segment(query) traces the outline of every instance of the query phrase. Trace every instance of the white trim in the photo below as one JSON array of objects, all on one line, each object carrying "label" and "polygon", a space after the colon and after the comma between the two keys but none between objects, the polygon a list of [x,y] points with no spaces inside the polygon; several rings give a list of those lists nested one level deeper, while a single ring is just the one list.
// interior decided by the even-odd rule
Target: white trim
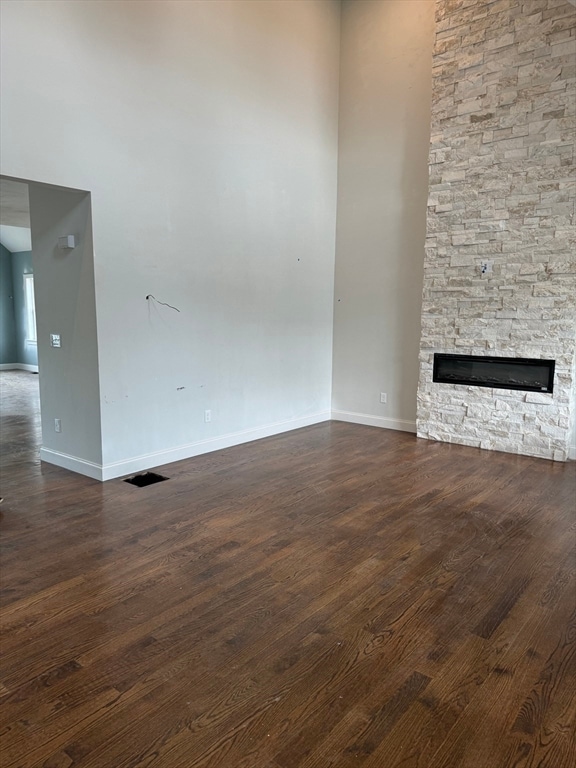
[{"label": "white trim", "polygon": [[[110,464],[104,466],[46,448],[40,448],[40,460],[101,481],[109,480],[188,458],[279,434],[330,420],[340,421],[414,433],[416,433],[416,421],[393,419],[351,412],[334,410],[319,413],[313,416],[279,422],[262,427],[229,434],[220,437],[189,444],[178,448],[157,452]],[[568,459],[576,460],[576,446],[571,446]]]},{"label": "white trim", "polygon": [[188,444],[183,446],[104,465],[102,469],[103,480],[108,480],[211,452],[279,434],[330,420],[330,410],[310,416],[273,423],[259,428],[245,430]]},{"label": "white trim", "polygon": [[275,423],[258,428],[246,430],[206,440],[200,441],[183,446],[104,465],[97,464],[47,448],[41,448],[40,453],[41,460],[101,481],[109,480],[214,451],[245,443],[330,420],[330,412],[326,411],[314,415]]},{"label": "white trim", "polygon": [[40,450],[40,460],[83,475],[87,476],[96,480],[103,481],[103,470],[102,465],[87,461],[83,459],[56,451],[42,447]]},{"label": "white trim", "polygon": [[576,462],[576,445],[574,445],[569,448],[568,457],[569,460],[575,460]]},{"label": "white trim", "polygon": [[407,420],[389,418],[345,411],[333,410],[332,415],[333,420],[365,425],[388,429],[416,433],[416,422]]},{"label": "white trim", "polygon": [[39,370],[37,365],[26,364],[16,363],[8,363],[6,364],[0,364],[0,371],[5,370],[21,370],[33,372],[37,374]]}]

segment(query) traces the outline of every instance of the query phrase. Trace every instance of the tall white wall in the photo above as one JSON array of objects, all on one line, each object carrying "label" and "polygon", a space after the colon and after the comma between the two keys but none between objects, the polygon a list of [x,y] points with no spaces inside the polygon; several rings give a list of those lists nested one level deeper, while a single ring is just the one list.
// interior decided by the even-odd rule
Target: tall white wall
[{"label": "tall white wall", "polygon": [[[342,16],[337,245],[334,316],[333,407],[335,417],[413,431],[415,427],[423,260],[426,222],[432,59],[434,35],[434,3],[427,0],[355,0],[343,3]],[[380,392],[387,393],[387,404],[380,403]]]},{"label": "tall white wall", "polygon": [[[37,323],[37,338],[43,443],[41,458],[82,472],[98,478],[102,460],[101,418],[98,367],[91,212],[89,194],[77,191],[56,189],[32,183],[29,188]],[[66,235],[75,235],[76,247],[72,250],[58,249],[58,239]],[[56,349],[50,343],[51,333],[60,335],[61,347]],[[60,419],[62,432],[55,433],[55,419]]]},{"label": "tall white wall", "polygon": [[[340,4],[321,0],[261,2],[257,0],[112,2],[8,1],[3,3],[2,172],[7,175],[91,191],[93,214],[103,473],[104,478],[328,417],[331,403],[332,315],[336,205],[338,74]],[[179,313],[145,298],[149,294],[180,309]],[[205,424],[204,412],[211,409],[212,421]]]}]

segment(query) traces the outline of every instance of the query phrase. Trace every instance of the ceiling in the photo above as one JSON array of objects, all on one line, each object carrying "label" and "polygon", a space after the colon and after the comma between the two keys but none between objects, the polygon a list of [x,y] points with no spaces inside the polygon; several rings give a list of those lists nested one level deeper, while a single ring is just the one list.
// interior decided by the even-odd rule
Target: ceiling
[{"label": "ceiling", "polygon": [[4,225],[0,225],[0,242],[6,249],[12,253],[17,253],[31,250],[31,232],[29,228],[21,227],[15,227]]},{"label": "ceiling", "polygon": [[11,252],[19,252],[31,250],[30,218],[28,188],[27,184],[1,178],[0,183],[0,243]]}]

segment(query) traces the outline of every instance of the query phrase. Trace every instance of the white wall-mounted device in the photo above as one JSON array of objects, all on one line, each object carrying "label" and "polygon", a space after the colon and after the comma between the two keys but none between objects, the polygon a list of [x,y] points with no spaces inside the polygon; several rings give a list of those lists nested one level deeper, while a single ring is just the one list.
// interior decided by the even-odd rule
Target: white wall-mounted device
[{"label": "white wall-mounted device", "polygon": [[69,235],[58,238],[58,247],[61,249],[72,249],[76,247],[76,240],[74,235]]}]

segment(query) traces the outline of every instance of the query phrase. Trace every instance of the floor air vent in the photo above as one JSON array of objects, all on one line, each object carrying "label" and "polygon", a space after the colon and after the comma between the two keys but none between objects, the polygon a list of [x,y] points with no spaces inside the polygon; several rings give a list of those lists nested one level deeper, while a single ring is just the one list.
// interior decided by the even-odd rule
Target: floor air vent
[{"label": "floor air vent", "polygon": [[139,474],[126,479],[125,478],[125,482],[132,484],[138,487],[143,487],[157,483],[163,481],[170,479],[168,478],[153,472],[147,472],[145,473]]}]

